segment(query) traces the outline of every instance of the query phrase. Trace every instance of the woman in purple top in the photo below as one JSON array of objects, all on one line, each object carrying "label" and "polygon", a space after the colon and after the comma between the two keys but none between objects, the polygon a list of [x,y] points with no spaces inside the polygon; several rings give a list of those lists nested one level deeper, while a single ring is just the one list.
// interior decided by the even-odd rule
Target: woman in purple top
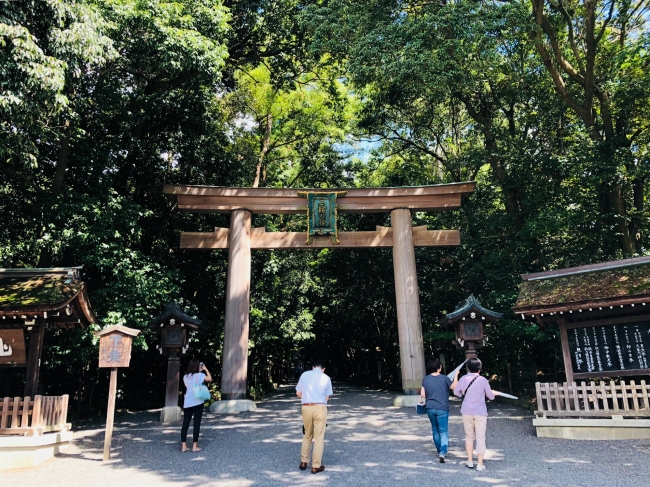
[{"label": "woman in purple top", "polygon": [[464,396],[461,411],[464,426],[466,446],[468,458],[466,466],[470,468],[474,468],[473,459],[474,440],[476,443],[476,449],[478,457],[477,471],[482,471],[486,468],[483,464],[484,455],[486,450],[486,442],[487,414],[486,398],[492,400],[499,394],[492,391],[487,379],[479,375],[482,367],[481,361],[476,358],[470,358],[467,363],[468,373],[460,379],[454,393],[458,397]]}]

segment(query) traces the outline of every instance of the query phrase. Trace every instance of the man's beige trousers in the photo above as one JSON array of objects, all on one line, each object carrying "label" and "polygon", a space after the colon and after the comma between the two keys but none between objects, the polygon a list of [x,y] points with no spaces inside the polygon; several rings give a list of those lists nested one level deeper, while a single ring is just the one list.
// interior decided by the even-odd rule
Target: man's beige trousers
[{"label": "man's beige trousers", "polygon": [[302,406],[302,415],[305,432],[302,443],[301,454],[301,462],[308,463],[313,438],[314,444],[312,459],[312,468],[320,468],[324,449],[324,439],[327,417],[327,406],[323,404],[311,406]]}]

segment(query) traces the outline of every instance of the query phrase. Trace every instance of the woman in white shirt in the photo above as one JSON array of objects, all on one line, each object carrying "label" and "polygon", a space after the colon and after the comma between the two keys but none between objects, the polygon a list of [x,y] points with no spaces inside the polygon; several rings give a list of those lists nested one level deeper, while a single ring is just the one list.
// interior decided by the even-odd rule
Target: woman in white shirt
[{"label": "woman in white shirt", "polygon": [[204,401],[195,398],[193,389],[195,385],[200,385],[204,382],[210,382],[212,378],[210,373],[206,367],[196,359],[192,359],[188,365],[187,372],[183,379],[186,389],[183,408],[184,412],[183,424],[181,432],[182,452],[186,452],[190,451],[187,445],[187,433],[192,416],[194,416],[193,437],[193,443],[192,452],[197,452],[202,450],[198,445],[198,440],[202,415],[203,411]]}]

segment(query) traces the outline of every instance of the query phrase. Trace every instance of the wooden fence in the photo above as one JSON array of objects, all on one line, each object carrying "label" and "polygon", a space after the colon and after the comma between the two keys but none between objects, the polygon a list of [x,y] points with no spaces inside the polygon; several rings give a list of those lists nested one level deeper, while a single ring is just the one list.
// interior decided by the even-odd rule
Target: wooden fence
[{"label": "wooden fence", "polygon": [[70,425],[66,423],[69,395],[57,396],[37,396],[32,399],[28,397],[5,397],[0,403],[0,435],[37,435],[43,433],[70,429]]},{"label": "wooden fence", "polygon": [[597,383],[593,382],[587,383],[583,381],[579,385],[575,382],[571,383],[536,383],[537,407],[536,415],[550,417],[608,417],[616,415],[621,416],[650,416],[650,405],[649,400],[650,388],[643,379],[638,385],[633,380],[626,384],[623,380],[617,384],[613,381]]}]

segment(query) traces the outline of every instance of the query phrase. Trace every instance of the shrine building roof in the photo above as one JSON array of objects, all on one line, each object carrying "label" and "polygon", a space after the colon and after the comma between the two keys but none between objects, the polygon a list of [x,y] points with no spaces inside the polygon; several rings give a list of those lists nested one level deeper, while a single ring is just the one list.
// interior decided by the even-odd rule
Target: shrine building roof
[{"label": "shrine building roof", "polygon": [[182,310],[176,302],[171,301],[164,312],[150,321],[149,326],[153,328],[161,327],[172,319],[176,322],[180,322],[192,329],[206,330],[207,328],[201,320],[191,317]]},{"label": "shrine building roof", "polygon": [[513,308],[515,312],[524,315],[532,315],[538,313],[558,313],[598,309],[628,306],[650,302],[650,257],[635,258],[601,263],[521,276],[523,281],[519,287],[519,296]]},{"label": "shrine building roof", "polygon": [[473,313],[482,320],[488,322],[492,322],[496,321],[502,317],[502,313],[496,312],[483,307],[478,299],[471,294],[467,299],[458,304],[456,309],[451,313],[445,315],[438,323],[443,326],[460,320]]},{"label": "shrine building roof", "polygon": [[64,268],[0,269],[0,328],[17,328],[33,326],[37,319],[42,320],[50,327],[63,328],[84,327],[97,321],[89,302],[86,285],[80,278],[80,267],[66,267]]}]

